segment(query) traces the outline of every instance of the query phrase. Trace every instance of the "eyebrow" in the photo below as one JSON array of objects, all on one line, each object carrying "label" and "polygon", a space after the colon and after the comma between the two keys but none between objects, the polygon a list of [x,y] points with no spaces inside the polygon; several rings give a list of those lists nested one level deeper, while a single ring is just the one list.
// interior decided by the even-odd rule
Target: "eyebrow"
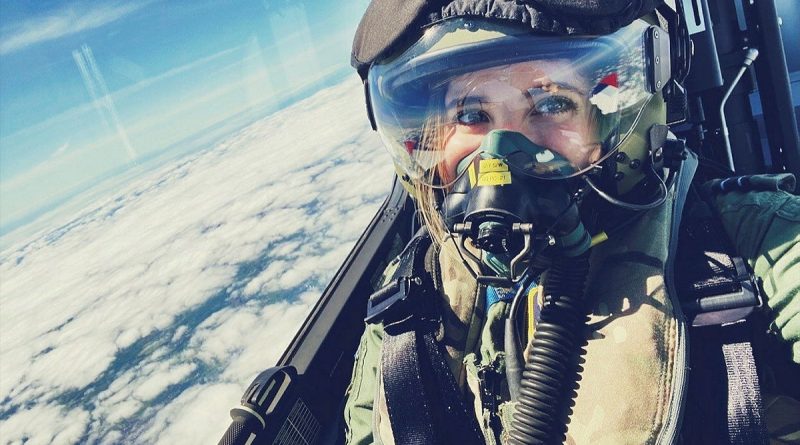
[{"label": "eyebrow", "polygon": [[[571,91],[582,95],[586,95],[586,90],[581,89],[573,85],[568,83],[556,82],[552,82],[548,85],[554,85],[561,89]],[[538,90],[546,92],[541,86],[539,87],[533,87],[526,90],[526,93],[532,97],[534,95],[530,92],[533,90]]]},{"label": "eyebrow", "polygon": [[462,107],[468,103],[470,104],[475,103],[480,104],[484,103],[489,102],[486,97],[482,96],[468,96],[452,100],[446,105],[446,109],[449,110],[455,107],[455,106]]}]

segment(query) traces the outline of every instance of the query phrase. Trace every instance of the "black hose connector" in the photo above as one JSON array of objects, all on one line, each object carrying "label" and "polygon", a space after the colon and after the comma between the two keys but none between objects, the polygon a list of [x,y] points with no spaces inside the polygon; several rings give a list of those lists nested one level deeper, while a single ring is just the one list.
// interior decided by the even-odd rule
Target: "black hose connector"
[{"label": "black hose connector", "polygon": [[589,306],[584,299],[584,287],[589,268],[589,253],[585,252],[576,258],[556,258],[548,275],[545,298],[522,376],[519,398],[511,425],[510,445],[559,444],[565,442],[567,426],[577,392],[582,360],[587,342],[586,333]]}]

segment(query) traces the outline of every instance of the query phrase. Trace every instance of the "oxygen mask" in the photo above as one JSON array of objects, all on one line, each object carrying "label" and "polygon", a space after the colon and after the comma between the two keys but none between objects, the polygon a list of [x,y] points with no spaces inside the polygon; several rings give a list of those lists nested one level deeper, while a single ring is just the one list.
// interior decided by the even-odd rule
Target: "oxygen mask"
[{"label": "oxygen mask", "polygon": [[520,133],[506,130],[493,130],[486,135],[479,149],[471,156],[462,160],[457,167],[458,177],[444,198],[443,215],[447,226],[452,233],[461,235],[462,245],[468,241],[477,249],[483,252],[480,259],[463,245],[461,250],[494,272],[495,277],[482,277],[486,281],[519,281],[527,270],[533,255],[546,250],[570,257],[576,256],[589,250],[591,239],[581,220],[578,205],[579,194],[570,190],[567,180],[546,180],[529,175],[525,171],[536,170],[544,164],[550,169],[569,166],[569,162],[557,153],[536,144]]}]

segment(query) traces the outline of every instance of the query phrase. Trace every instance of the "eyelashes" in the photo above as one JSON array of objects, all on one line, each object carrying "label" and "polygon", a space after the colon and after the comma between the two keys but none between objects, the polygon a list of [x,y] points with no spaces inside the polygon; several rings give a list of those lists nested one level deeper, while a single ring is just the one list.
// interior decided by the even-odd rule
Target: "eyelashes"
[{"label": "eyelashes", "polygon": [[471,126],[489,122],[490,120],[489,115],[485,111],[481,110],[461,110],[456,113],[454,120],[456,124]]},{"label": "eyelashes", "polygon": [[[533,104],[528,112],[528,118],[536,120],[548,120],[557,121],[566,119],[578,112],[580,108],[579,102],[569,96],[562,94],[553,94],[543,97],[539,97],[533,100]],[[491,123],[492,119],[491,106],[485,107],[483,102],[477,102],[473,101],[473,105],[459,106],[451,118],[449,119],[453,124],[470,127]]]},{"label": "eyelashes", "polygon": [[578,104],[572,99],[566,96],[560,95],[553,95],[542,99],[536,102],[533,111],[534,114],[541,115],[553,115],[553,116],[578,110]]}]

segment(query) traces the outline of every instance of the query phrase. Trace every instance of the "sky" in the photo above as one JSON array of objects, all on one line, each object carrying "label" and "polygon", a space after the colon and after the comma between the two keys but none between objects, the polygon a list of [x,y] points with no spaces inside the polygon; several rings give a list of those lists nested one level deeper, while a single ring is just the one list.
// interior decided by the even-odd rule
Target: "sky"
[{"label": "sky", "polygon": [[161,0],[107,1],[10,1],[0,4],[0,232],[4,236],[103,181],[134,170],[146,171],[165,158],[196,150],[222,136],[354,73],[348,69],[350,41],[367,1],[330,2],[324,1],[252,0],[172,2]]}]

